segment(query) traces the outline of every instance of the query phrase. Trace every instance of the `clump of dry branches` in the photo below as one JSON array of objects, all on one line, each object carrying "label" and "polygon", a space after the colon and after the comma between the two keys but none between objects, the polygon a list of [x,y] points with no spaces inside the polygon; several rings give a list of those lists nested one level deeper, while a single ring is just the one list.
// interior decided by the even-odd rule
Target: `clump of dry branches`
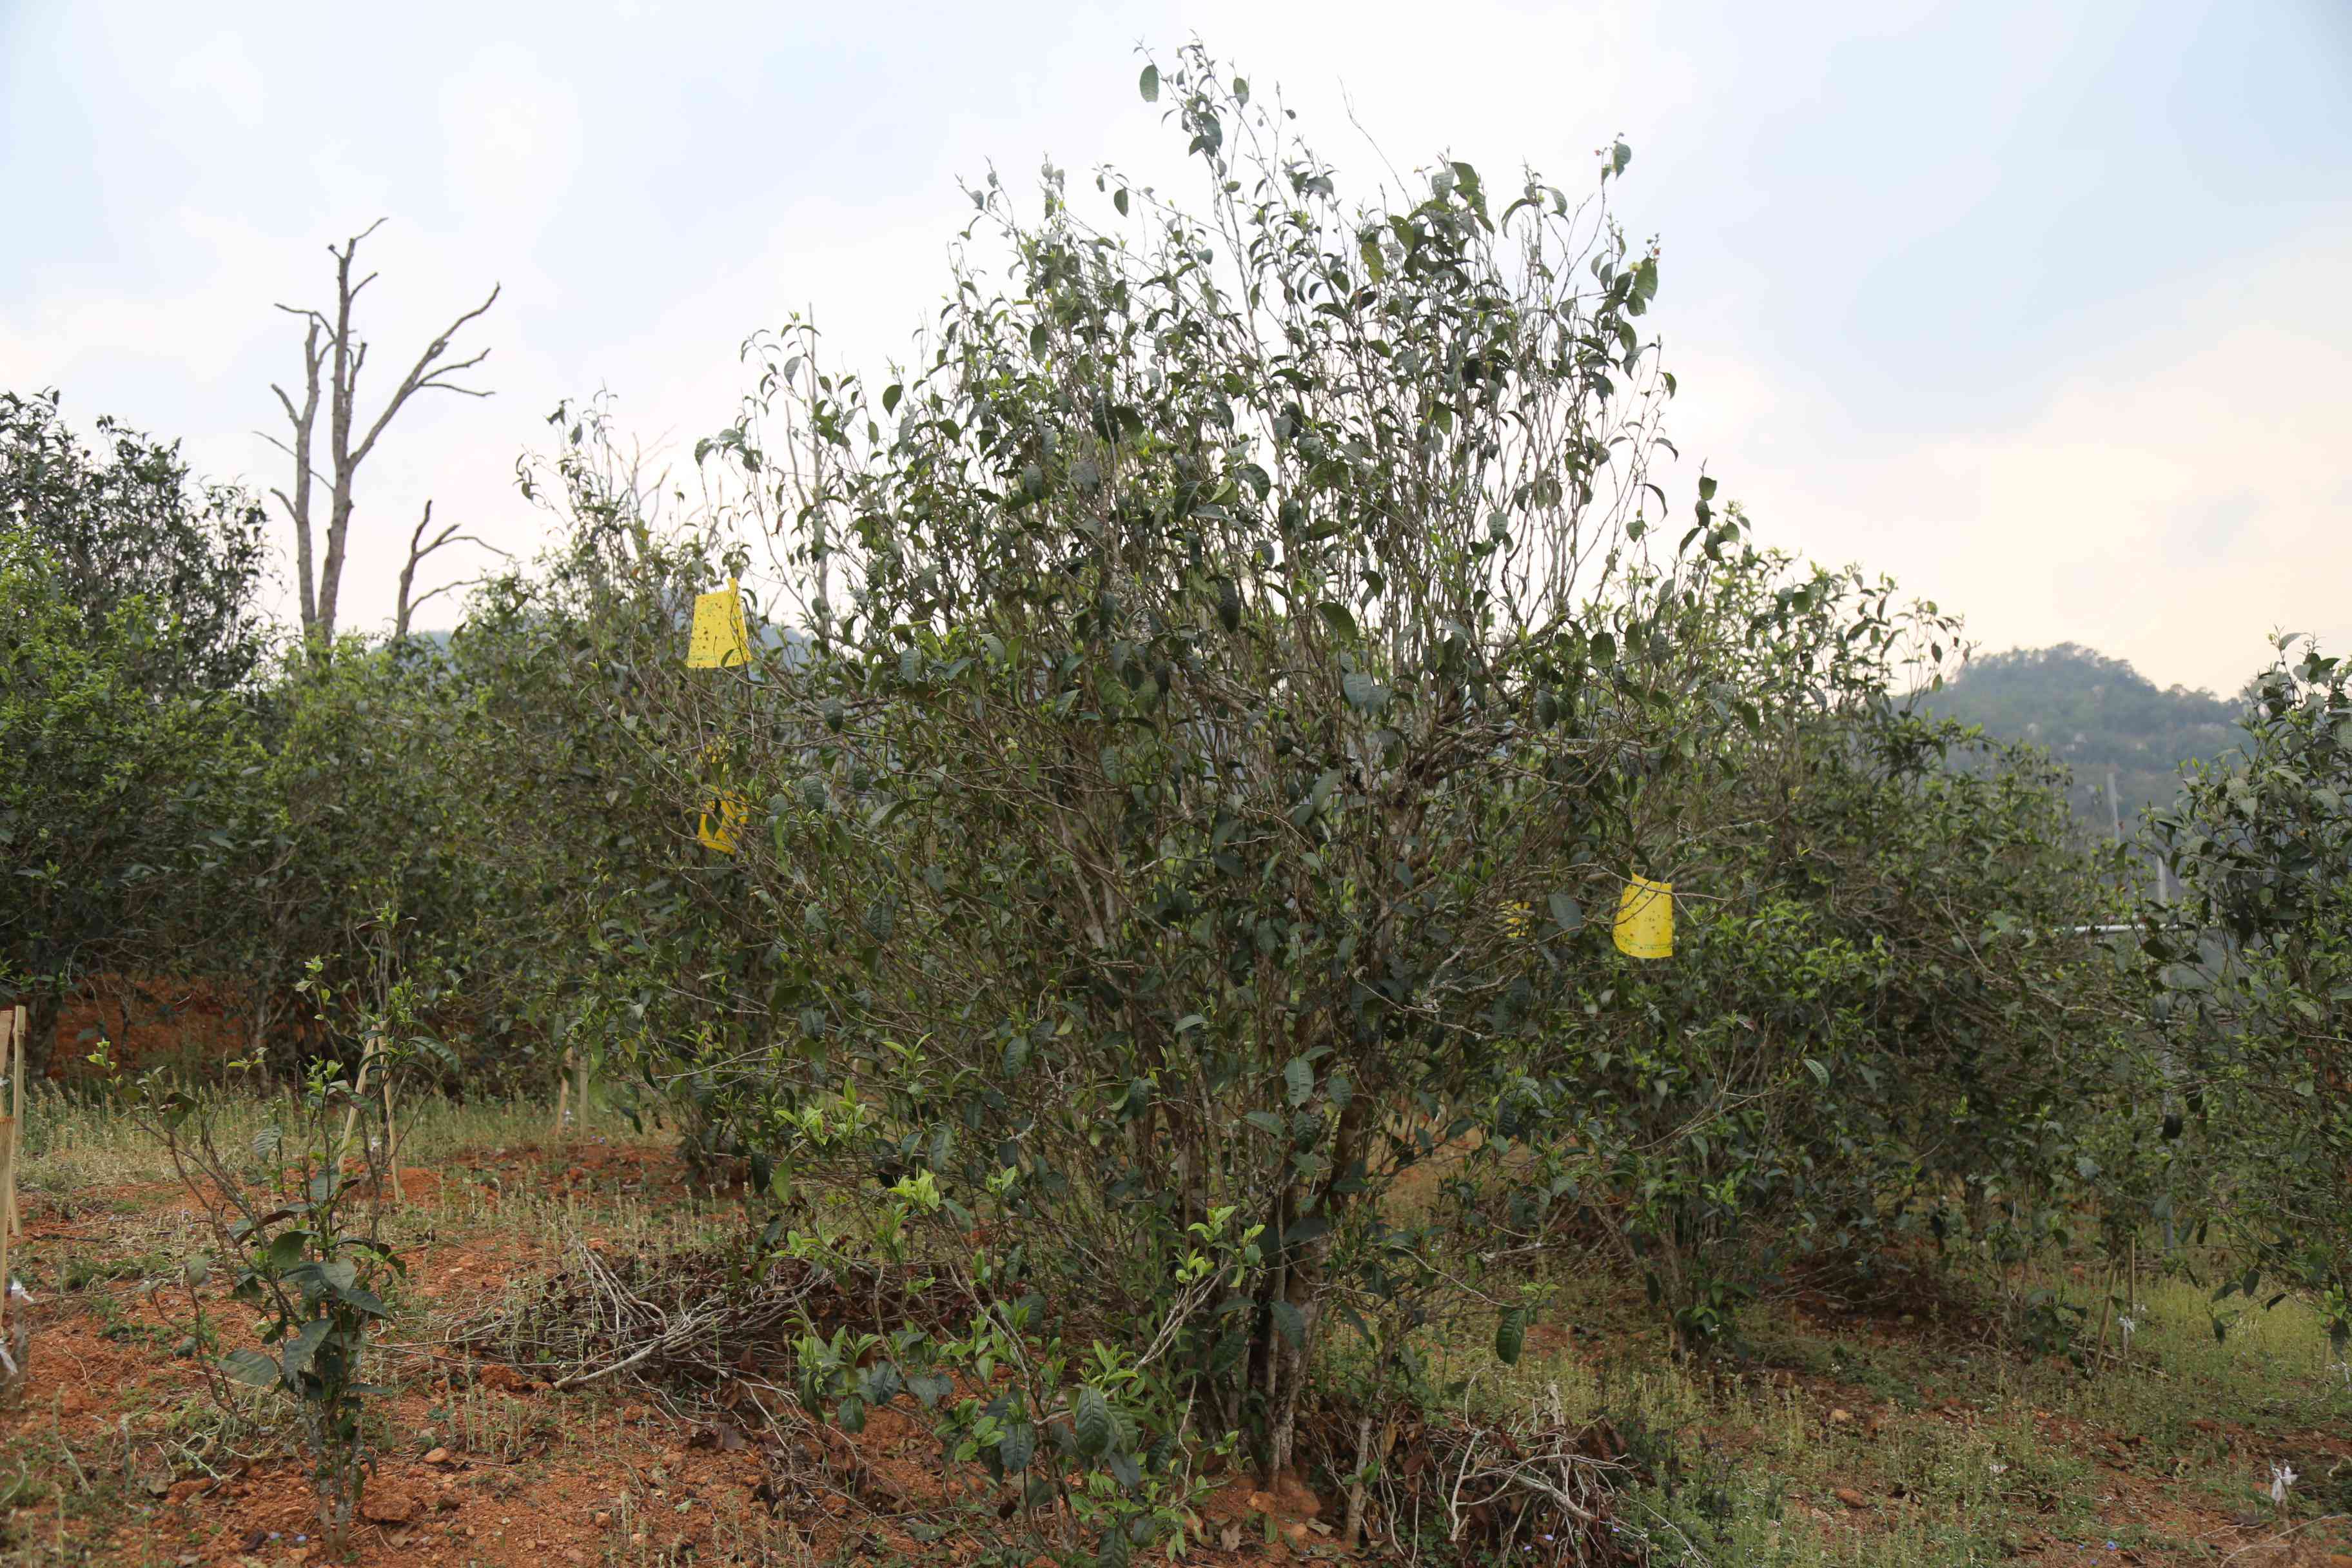
[{"label": "clump of dry branches", "polygon": [[1491,1562],[1601,1568],[1647,1562],[1648,1536],[1621,1515],[1618,1500],[1640,1476],[1625,1445],[1608,1421],[1570,1422],[1556,1391],[1512,1422],[1497,1423],[1402,1404],[1382,1412],[1341,1396],[1327,1400],[1301,1427],[1301,1447],[1309,1465],[1335,1476],[1359,1472],[1368,1438],[1379,1461],[1350,1509],[1350,1523],[1382,1543],[1391,1561],[1453,1563]]},{"label": "clump of dry branches", "polygon": [[824,1334],[845,1325],[883,1329],[947,1321],[962,1301],[940,1285],[919,1287],[912,1270],[873,1267],[853,1275],[738,1244],[692,1249],[608,1249],[574,1233],[568,1238],[564,1264],[529,1292],[453,1323],[444,1342],[475,1356],[512,1365],[560,1390],[621,1376],[656,1390],[696,1390],[732,1405],[753,1394],[761,1409],[772,1412],[792,1397],[770,1374],[788,1377],[796,1336],[812,1329]]}]

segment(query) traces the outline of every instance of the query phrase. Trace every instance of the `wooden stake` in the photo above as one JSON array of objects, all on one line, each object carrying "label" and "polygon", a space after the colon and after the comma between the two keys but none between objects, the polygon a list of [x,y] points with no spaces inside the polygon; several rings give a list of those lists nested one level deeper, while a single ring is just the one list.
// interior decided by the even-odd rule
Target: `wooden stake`
[{"label": "wooden stake", "polygon": [[559,1097],[551,1134],[551,1141],[559,1142],[563,1140],[574,1060],[574,1052],[567,1047],[562,1072],[559,1079]]},{"label": "wooden stake", "polygon": [[404,1201],[401,1179],[400,1142],[394,1117],[394,1089],[388,1075],[379,1075],[379,1083],[382,1089],[385,1147],[391,1187],[390,1196],[395,1207]]},{"label": "wooden stake", "polygon": [[1370,1464],[1369,1459],[1372,1430],[1372,1415],[1369,1405],[1359,1420],[1356,1452],[1357,1471],[1350,1480],[1341,1543],[1344,1550],[1353,1552],[1360,1542]]},{"label": "wooden stake", "polygon": [[335,1154],[335,1168],[340,1171],[341,1160],[347,1156],[354,1134],[361,1101],[366,1091],[370,1071],[374,1063],[376,1053],[376,1042],[372,1037],[363,1050],[361,1066],[352,1090],[352,1102]]},{"label": "wooden stake", "polygon": [[[9,1141],[12,1146],[5,1180],[0,1180],[0,1238],[14,1238],[22,1236],[21,1214],[16,1190],[13,1148],[17,1129],[23,1125],[25,1092],[26,1013],[20,1005],[0,1015],[0,1069],[5,1069],[10,1083]],[[0,1293],[6,1289],[5,1268],[0,1268]]]},{"label": "wooden stake", "polygon": [[[16,1118],[0,1116],[0,1189],[14,1193],[16,1144]],[[7,1289],[9,1279],[10,1226],[0,1224],[0,1324],[4,1324],[9,1314],[10,1299]]]}]

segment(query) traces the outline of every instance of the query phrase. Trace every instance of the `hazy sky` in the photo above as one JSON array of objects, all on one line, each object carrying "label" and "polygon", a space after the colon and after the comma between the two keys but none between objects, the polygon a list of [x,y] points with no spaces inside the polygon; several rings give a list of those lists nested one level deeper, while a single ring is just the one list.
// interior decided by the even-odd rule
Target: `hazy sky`
[{"label": "hazy sky", "polygon": [[1135,90],[1138,43],[1166,52],[1194,34],[1297,108],[1313,141],[1360,184],[1447,152],[1503,182],[1523,160],[1570,189],[1591,181],[1593,150],[1621,132],[1636,150],[1620,212],[1664,245],[1657,321],[1678,379],[1679,507],[1702,459],[1773,540],[1834,562],[1857,560],[1962,613],[1986,647],[2079,640],[2130,658],[2155,679],[2234,688],[2281,626],[2352,651],[2352,6],[2342,0],[2239,0],[2234,4],[1507,5],[78,5],[0,2],[0,386],[60,386],[77,420],[109,412],[185,443],[204,469],[278,484],[270,381],[299,372],[299,333],[273,301],[319,302],[331,284],[323,245],[383,216],[364,320],[384,374],[495,280],[507,290],[479,335],[495,399],[414,405],[363,476],[345,620],[388,619],[397,553],[422,500],[513,548],[538,538],[511,472],[558,398],[610,388],[625,428],[681,448],[733,416],[745,336],[811,306],[847,362],[877,366],[930,310],[965,204],[955,183],[993,166],[1024,184],[1045,155],[1081,177],[1101,160],[1155,173],[1179,150]]}]

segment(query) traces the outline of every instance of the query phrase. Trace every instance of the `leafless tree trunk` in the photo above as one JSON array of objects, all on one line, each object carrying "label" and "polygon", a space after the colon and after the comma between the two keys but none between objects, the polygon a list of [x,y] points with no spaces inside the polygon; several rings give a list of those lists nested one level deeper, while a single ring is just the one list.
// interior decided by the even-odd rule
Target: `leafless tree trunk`
[{"label": "leafless tree trunk", "polygon": [[[279,309],[305,321],[303,399],[299,403],[280,385],[272,386],[290,424],[291,440],[269,439],[294,462],[291,489],[272,490],[295,529],[301,617],[305,639],[315,647],[332,643],[358,470],[400,409],[418,392],[436,390],[478,397],[490,395],[448,379],[484,362],[488,351],[445,363],[453,340],[467,325],[488,310],[501,291],[495,285],[482,303],[460,315],[427,345],[362,435],[357,412],[358,384],[369,345],[352,328],[353,304],[377,274],[352,278],[356,250],[383,220],[330,249],[336,261],[337,297],[332,313],[280,304]],[[474,540],[450,525],[426,542],[430,503],[415,532],[401,579],[396,634],[405,636],[411,613],[424,599],[410,600],[416,568],[425,557],[446,543]],[[327,510],[321,540],[314,528],[315,480],[327,484]],[[323,473],[314,458],[322,396],[328,418]]]}]

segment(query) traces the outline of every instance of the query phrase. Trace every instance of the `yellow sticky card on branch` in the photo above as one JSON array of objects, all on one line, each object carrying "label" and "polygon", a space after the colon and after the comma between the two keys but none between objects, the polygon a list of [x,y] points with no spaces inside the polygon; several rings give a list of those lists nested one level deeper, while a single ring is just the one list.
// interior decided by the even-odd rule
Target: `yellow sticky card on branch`
[{"label": "yellow sticky card on branch", "polygon": [[703,847],[722,853],[732,854],[738,847],[740,833],[748,818],[748,805],[740,794],[730,790],[719,793],[706,805],[698,820],[698,840]]},{"label": "yellow sticky card on branch", "polygon": [[[738,847],[740,833],[748,818],[748,805],[742,794],[721,784],[711,786],[698,819],[697,838],[703,847],[720,853],[732,854]],[[725,748],[716,742],[703,747],[700,759],[706,773],[724,773],[727,760]]]},{"label": "yellow sticky card on branch", "polygon": [[1629,956],[1640,959],[1663,959],[1672,956],[1674,941],[1673,885],[1633,875],[1622,891],[1613,927],[1615,947]]},{"label": "yellow sticky card on branch", "polygon": [[727,589],[697,595],[687,663],[689,668],[718,668],[747,663],[751,653],[738,581],[730,577]]}]

